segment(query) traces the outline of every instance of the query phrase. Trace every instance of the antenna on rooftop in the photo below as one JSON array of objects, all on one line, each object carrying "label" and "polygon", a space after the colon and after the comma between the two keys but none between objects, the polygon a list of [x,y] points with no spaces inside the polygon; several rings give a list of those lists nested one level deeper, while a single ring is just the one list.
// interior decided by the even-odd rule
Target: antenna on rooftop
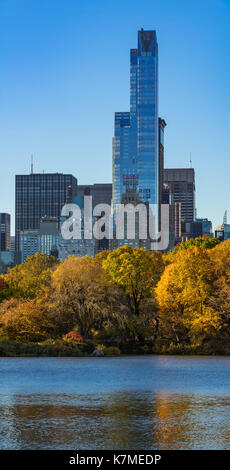
[{"label": "antenna on rooftop", "polygon": [[33,174],[33,153],[31,156],[31,174]]},{"label": "antenna on rooftop", "polygon": [[190,151],[190,158],[189,167],[192,168],[192,155]]}]

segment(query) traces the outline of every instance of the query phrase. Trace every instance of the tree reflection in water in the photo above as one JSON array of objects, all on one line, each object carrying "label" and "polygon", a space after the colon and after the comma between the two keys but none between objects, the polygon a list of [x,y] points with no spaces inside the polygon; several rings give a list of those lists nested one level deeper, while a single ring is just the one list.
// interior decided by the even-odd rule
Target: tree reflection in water
[{"label": "tree reflection in water", "polygon": [[230,416],[230,397],[198,394],[173,393],[166,391],[151,392],[143,391],[128,391],[92,394],[64,394],[0,395],[0,426],[1,430],[0,449],[141,449],[228,449],[230,445],[229,420]]}]

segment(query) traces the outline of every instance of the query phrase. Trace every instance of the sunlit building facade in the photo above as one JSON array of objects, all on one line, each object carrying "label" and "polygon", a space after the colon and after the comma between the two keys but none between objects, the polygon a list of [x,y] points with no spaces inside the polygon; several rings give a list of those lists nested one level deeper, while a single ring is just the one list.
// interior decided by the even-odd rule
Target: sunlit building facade
[{"label": "sunlit building facade", "polygon": [[116,211],[116,206],[120,204],[123,196],[129,188],[135,189],[141,202],[152,204],[158,204],[159,192],[159,179],[158,175],[159,169],[158,136],[158,49],[156,31],[146,31],[142,29],[138,34],[138,48],[130,51],[130,112],[116,112],[115,116],[113,146],[113,193],[112,201],[114,214]]}]

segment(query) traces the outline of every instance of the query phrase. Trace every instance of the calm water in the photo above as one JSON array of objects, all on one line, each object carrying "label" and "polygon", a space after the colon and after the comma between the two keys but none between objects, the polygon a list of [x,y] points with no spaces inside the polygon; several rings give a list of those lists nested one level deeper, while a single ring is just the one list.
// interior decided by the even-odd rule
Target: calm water
[{"label": "calm water", "polygon": [[230,449],[230,358],[212,357],[135,356],[118,358],[0,358],[0,449],[155,449]]}]

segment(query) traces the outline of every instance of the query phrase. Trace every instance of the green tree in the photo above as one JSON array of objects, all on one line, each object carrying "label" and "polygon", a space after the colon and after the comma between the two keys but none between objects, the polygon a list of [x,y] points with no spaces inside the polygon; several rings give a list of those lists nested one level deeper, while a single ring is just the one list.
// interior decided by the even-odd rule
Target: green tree
[{"label": "green tree", "polygon": [[145,300],[152,297],[154,293],[154,289],[163,271],[164,267],[162,256],[160,252],[153,252],[151,253],[141,248],[133,248],[129,246],[124,246],[109,253],[102,265],[104,269],[109,275],[111,279],[115,284],[123,289],[128,298],[130,310],[133,314],[138,315],[140,314],[141,303]]}]

